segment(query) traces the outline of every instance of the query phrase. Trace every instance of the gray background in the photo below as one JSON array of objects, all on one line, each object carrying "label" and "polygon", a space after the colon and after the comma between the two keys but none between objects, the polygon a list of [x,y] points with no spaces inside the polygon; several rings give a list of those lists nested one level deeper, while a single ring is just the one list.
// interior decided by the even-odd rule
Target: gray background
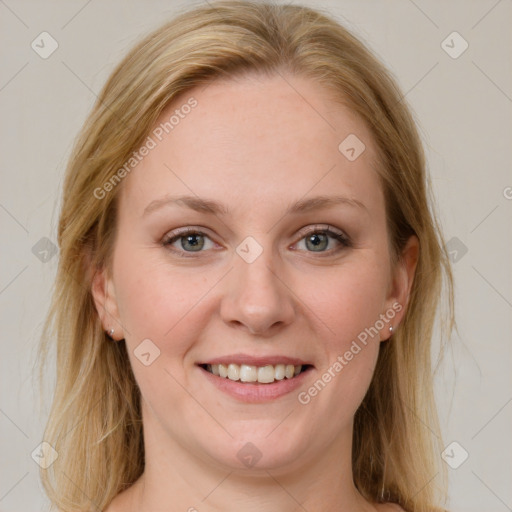
[{"label": "gray background", "polygon": [[[512,177],[511,168],[512,52],[511,0],[448,1],[404,0],[323,1],[303,2],[328,11],[365,40],[395,74],[418,119],[427,154],[442,224],[454,258],[459,334],[455,334],[436,381],[445,446],[454,441],[459,444],[449,448],[450,462],[459,468],[449,468],[452,511],[512,511],[512,452],[511,321],[512,295],[511,262]],[[62,176],[73,140],[111,70],[134,42],[186,5],[183,1],[62,0],[45,2],[0,0],[0,77],[1,153],[0,223],[2,252],[0,275],[1,347],[0,370],[0,512],[41,510],[45,502],[38,479],[38,467],[30,455],[40,442],[47,408],[41,408],[33,375],[35,351],[48,303],[58,258],[50,251],[55,240]],[[44,60],[30,46],[46,30],[59,43],[56,51]],[[454,30],[470,45],[458,58],[452,58],[441,45]],[[462,39],[448,39],[452,54],[461,49]],[[462,464],[464,449],[470,455]]]}]

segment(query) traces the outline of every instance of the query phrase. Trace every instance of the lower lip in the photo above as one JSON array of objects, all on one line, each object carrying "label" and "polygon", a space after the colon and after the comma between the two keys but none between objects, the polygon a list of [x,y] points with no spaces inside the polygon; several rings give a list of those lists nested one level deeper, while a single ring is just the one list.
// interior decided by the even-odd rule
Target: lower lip
[{"label": "lower lip", "polygon": [[260,403],[274,400],[292,392],[302,385],[313,367],[311,367],[291,379],[286,378],[282,380],[267,384],[249,383],[243,383],[239,381],[234,381],[229,379],[214,375],[203,368],[199,367],[201,371],[209,381],[219,389],[229,395],[243,402],[252,403]]}]

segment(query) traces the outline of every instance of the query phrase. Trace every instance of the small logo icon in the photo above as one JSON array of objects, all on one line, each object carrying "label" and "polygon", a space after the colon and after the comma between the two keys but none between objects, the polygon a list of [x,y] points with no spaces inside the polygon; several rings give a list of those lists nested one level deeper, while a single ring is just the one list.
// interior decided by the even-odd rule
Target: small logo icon
[{"label": "small logo icon", "polygon": [[237,457],[246,467],[250,468],[256,465],[259,460],[261,459],[262,455],[261,451],[251,442],[247,442],[237,453]]},{"label": "small logo icon", "polygon": [[365,151],[366,147],[364,143],[354,134],[349,134],[338,146],[339,151],[350,161],[354,161]]},{"label": "small logo icon", "polygon": [[251,236],[247,236],[237,247],[236,250],[237,254],[249,264],[253,262],[262,254],[263,250],[262,246]]},{"label": "small logo icon", "polygon": [[46,469],[52,465],[58,457],[58,453],[48,442],[44,441],[38,445],[31,454],[32,459],[38,464],[41,468]]},{"label": "small logo icon", "polygon": [[47,32],[43,31],[32,41],[31,46],[34,51],[43,59],[49,58],[57,49],[59,45],[57,41]]},{"label": "small logo icon", "polygon": [[46,237],[42,237],[32,248],[31,251],[41,262],[45,263],[49,261],[57,252],[57,246]]},{"label": "small logo icon", "polygon": [[466,51],[469,46],[468,42],[462,37],[460,33],[454,31],[447,36],[442,42],[440,47],[453,59],[457,59]]},{"label": "small logo icon", "polygon": [[469,456],[468,452],[458,443],[458,442],[454,441],[448,445],[441,454],[442,459],[453,469],[456,469],[462,465],[466,461]]},{"label": "small logo icon", "polygon": [[145,366],[150,366],[160,355],[160,349],[149,339],[145,339],[135,348],[134,353],[135,357]]},{"label": "small logo icon", "polygon": [[450,261],[455,264],[463,258],[468,251],[467,247],[460,239],[456,237],[452,237],[446,244],[446,249],[449,255]]}]

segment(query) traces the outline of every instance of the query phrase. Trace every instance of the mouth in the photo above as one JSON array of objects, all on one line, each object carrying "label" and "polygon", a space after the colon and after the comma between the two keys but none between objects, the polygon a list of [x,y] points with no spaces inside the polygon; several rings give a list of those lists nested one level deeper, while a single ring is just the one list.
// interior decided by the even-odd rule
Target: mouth
[{"label": "mouth", "polygon": [[232,381],[248,384],[259,384],[266,385],[280,381],[291,380],[308,371],[314,367],[309,364],[288,364],[284,363],[259,365],[229,363],[228,362],[215,364],[199,364],[198,366],[207,372],[215,376]]},{"label": "mouth", "polygon": [[290,395],[309,380],[308,375],[312,374],[315,366],[308,361],[283,355],[273,355],[257,356],[242,353],[238,353],[196,362],[196,365],[206,381],[216,389],[240,402],[257,404],[276,400]]}]

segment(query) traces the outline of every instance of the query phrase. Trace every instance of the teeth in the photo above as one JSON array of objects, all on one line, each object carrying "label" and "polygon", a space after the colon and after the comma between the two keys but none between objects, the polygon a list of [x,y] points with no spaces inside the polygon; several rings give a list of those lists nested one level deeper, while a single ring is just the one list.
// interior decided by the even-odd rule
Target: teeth
[{"label": "teeth", "polygon": [[285,373],[286,365],[282,364],[279,364],[275,366],[275,378],[276,380],[280,380],[284,379],[285,375]]},{"label": "teeth", "polygon": [[257,367],[253,366],[245,365],[241,365],[240,368],[240,380],[243,382],[254,382],[258,381],[258,371]]},{"label": "teeth", "polygon": [[260,367],[258,369],[258,382],[263,383],[271,383],[274,381],[275,373],[275,368],[271,365],[266,365],[268,366]]},{"label": "teeth", "polygon": [[[228,376],[228,367],[222,364],[219,364],[218,367],[219,376],[225,378],[229,377]],[[212,373],[214,373],[213,367],[218,365],[207,365],[212,368]]]},{"label": "teeth", "polygon": [[226,365],[222,364],[216,365],[207,365],[206,370],[215,375],[235,381],[248,382],[271,383],[277,380],[290,379],[299,374],[303,368],[300,364],[296,366],[292,365],[278,364],[274,366],[268,365],[260,367],[242,364],[243,365],[231,364]]},{"label": "teeth", "polygon": [[228,377],[230,380],[237,381],[240,379],[240,366],[234,364],[230,364],[229,363],[227,373],[228,371]]}]

